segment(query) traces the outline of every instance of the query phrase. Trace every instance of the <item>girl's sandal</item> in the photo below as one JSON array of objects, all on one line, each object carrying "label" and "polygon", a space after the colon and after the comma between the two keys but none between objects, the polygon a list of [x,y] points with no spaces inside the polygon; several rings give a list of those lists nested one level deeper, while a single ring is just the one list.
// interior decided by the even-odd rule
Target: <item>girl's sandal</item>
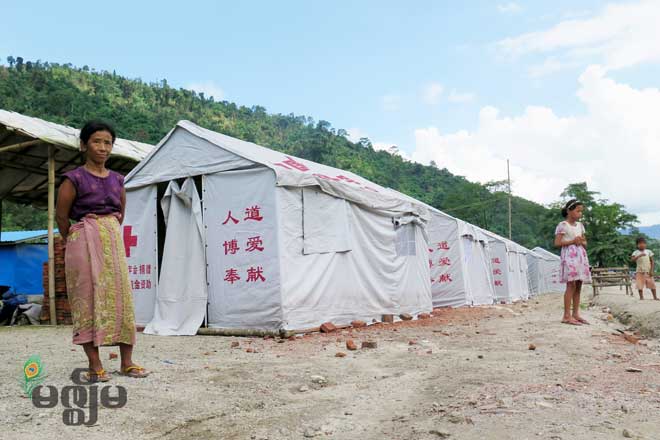
[{"label": "girl's sandal", "polygon": [[120,370],[120,374],[124,376],[135,378],[144,378],[151,374],[147,370],[140,366],[136,365],[132,365],[128,367]]},{"label": "girl's sandal", "polygon": [[580,326],[582,325],[579,321],[571,319],[566,319],[568,320],[562,320],[561,322],[564,324],[572,325],[576,326]]},{"label": "girl's sandal", "polygon": [[582,318],[577,318],[576,320],[582,324],[586,325],[590,325],[590,323],[586,320]]},{"label": "girl's sandal", "polygon": [[104,382],[108,382],[113,377],[102,368],[99,370],[94,370],[90,369],[85,375],[86,380],[91,383]]}]

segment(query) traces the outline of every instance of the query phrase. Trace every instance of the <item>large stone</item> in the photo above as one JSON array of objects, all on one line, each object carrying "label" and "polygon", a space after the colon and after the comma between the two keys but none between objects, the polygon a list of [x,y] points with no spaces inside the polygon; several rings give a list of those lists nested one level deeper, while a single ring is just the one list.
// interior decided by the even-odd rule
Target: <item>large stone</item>
[{"label": "large stone", "polygon": [[364,349],[376,349],[377,347],[377,342],[375,341],[363,341],[361,344],[361,348]]},{"label": "large stone", "polygon": [[412,315],[407,313],[402,313],[404,314],[399,315],[400,319],[405,320],[403,321],[408,321],[413,319],[413,317]]}]

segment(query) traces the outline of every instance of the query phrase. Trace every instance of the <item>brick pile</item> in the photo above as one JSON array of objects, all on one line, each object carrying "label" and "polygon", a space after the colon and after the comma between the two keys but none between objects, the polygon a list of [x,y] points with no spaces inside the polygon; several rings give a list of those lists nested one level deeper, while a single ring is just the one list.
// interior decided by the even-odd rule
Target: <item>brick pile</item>
[{"label": "brick pile", "polygon": [[[72,325],[71,308],[68,300],[65,274],[65,267],[64,256],[65,250],[63,241],[60,237],[56,237],[54,241],[55,282],[55,298],[56,318],[58,324],[68,325]],[[50,323],[50,296],[48,278],[48,262],[43,264],[43,277],[42,277],[44,292],[43,304],[41,318],[41,322],[46,324]]]}]

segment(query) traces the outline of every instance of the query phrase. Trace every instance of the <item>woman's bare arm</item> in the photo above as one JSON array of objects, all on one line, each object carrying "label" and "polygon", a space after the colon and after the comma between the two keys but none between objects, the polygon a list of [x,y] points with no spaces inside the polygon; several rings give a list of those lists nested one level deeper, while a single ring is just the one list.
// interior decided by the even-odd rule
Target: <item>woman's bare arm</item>
[{"label": "woman's bare arm", "polygon": [[122,224],[125,216],[126,198],[126,193],[125,188],[122,188],[122,190],[120,200],[120,206],[121,206],[120,210],[120,214],[119,223]]},{"label": "woman's bare arm", "polygon": [[69,235],[70,220],[69,222],[71,208],[76,196],[76,189],[72,182],[68,179],[64,179],[59,187],[56,208],[56,220],[60,234],[65,241]]}]

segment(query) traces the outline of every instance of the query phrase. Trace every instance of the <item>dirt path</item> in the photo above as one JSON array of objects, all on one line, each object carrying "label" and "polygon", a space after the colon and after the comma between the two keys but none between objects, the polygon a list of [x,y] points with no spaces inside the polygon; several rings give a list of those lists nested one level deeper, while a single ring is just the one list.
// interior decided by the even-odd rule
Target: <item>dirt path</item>
[{"label": "dirt path", "polygon": [[607,307],[613,316],[628,325],[637,329],[644,335],[651,337],[656,337],[660,336],[660,301],[654,301],[650,292],[647,288],[644,293],[645,299],[641,302],[636,290],[632,296],[626,295],[624,290],[615,287],[611,287],[602,290],[600,294],[594,298],[593,302],[602,307]]},{"label": "dirt path", "polygon": [[[46,383],[60,387],[70,384],[68,376],[73,368],[83,366],[83,352],[70,345],[70,329],[20,328],[1,330],[0,399],[0,438],[17,439],[69,438],[102,439],[110,438],[183,439],[408,439],[620,439],[626,436],[649,439],[660,438],[660,345],[654,339],[633,345],[620,335],[621,323],[605,320],[600,308],[584,311],[592,326],[575,327],[559,324],[560,296],[550,295],[519,305],[442,311],[431,319],[324,335],[317,334],[293,341],[212,337],[158,337],[139,335],[136,359],[156,372],[147,380],[132,380],[116,376],[111,383],[127,387],[128,403],[124,409],[100,409],[98,423],[91,427],[70,427],[62,425],[62,408],[36,409],[20,392],[21,365],[31,353],[40,353],[49,376]],[[378,348],[346,351],[345,340],[352,337],[355,341],[376,340]],[[116,370],[119,360],[107,360],[112,349],[106,348],[102,353],[107,369]],[[639,368],[641,372],[626,372],[629,367]],[[336,357],[337,352],[346,353],[346,357]],[[236,340],[240,348],[229,347]]]}]

